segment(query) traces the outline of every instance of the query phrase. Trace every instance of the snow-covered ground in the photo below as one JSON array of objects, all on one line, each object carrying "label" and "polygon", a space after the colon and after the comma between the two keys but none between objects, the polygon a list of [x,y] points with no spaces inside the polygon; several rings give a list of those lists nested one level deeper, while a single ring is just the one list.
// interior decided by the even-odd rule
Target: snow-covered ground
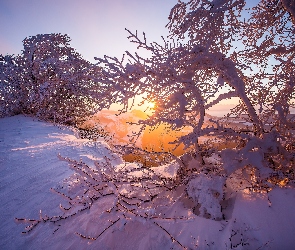
[{"label": "snow-covered ground", "polygon": [[[267,194],[239,192],[232,200],[226,212],[226,220],[216,221],[199,217],[192,213],[187,202],[182,195],[182,188],[167,193],[161,208],[162,215],[151,209],[155,216],[148,219],[126,217],[125,223],[117,223],[104,231],[117,218],[115,213],[103,217],[104,212],[112,206],[116,197],[112,195],[100,198],[88,209],[70,218],[54,223],[39,223],[30,233],[22,234],[28,224],[18,223],[14,218],[39,219],[41,210],[42,217],[64,214],[59,207],[60,203],[64,204],[64,199],[49,189],[60,186],[64,178],[69,178],[73,173],[66,162],[59,159],[57,154],[76,160],[81,159],[90,166],[94,166],[94,161],[104,161],[104,156],[111,155],[107,145],[103,141],[91,142],[87,140],[78,139],[70,129],[38,121],[28,117],[18,116],[0,119],[0,198],[2,203],[0,207],[0,249],[172,249],[181,249],[185,247],[193,249],[294,249],[295,243],[295,190],[291,188],[275,189]],[[175,172],[168,167],[163,167],[156,172],[166,176]],[[81,238],[79,234],[95,237],[101,235],[95,240]],[[121,159],[113,160],[114,165],[122,164]],[[181,219],[163,219],[168,218],[183,218]]]}]

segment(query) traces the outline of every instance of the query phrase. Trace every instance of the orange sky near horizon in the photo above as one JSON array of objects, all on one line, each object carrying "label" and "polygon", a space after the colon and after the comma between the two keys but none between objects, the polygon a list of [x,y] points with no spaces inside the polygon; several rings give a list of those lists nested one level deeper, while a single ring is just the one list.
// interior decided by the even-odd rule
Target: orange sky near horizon
[{"label": "orange sky near horizon", "polygon": [[[209,115],[215,116],[219,116],[221,117],[225,115],[233,108],[237,105],[239,101],[239,97],[234,97],[234,98],[223,100],[206,111]],[[126,111],[137,110],[139,110],[144,112],[150,116],[153,112],[153,103],[149,103],[147,102],[140,106],[139,105],[140,102],[141,104],[142,98],[141,96],[136,96],[135,99],[134,106],[130,109]],[[117,111],[123,108],[123,106],[116,103],[115,103],[111,105],[110,109],[113,110]],[[131,108],[131,104],[132,102],[130,99],[129,104]]]}]

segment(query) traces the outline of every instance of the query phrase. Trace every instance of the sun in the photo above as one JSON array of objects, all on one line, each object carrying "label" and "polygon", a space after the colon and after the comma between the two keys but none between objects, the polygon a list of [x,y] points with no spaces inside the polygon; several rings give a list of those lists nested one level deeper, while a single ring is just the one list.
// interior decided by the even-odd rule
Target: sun
[{"label": "sun", "polygon": [[151,109],[155,109],[156,104],[153,102],[151,102],[148,104],[148,108]]},{"label": "sun", "polygon": [[[147,94],[141,94],[143,95],[138,95],[133,98],[128,99],[129,111],[134,110],[139,110],[149,115],[151,115],[156,111],[157,107],[157,102],[147,98]],[[118,111],[124,109],[124,106],[120,104],[114,103],[113,103],[110,108],[111,110],[115,110]]]}]

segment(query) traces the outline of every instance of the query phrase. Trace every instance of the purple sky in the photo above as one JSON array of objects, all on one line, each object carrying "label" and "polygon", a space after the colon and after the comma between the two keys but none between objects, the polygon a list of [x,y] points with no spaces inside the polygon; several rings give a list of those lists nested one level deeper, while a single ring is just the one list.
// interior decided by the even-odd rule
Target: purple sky
[{"label": "purple sky", "polygon": [[[128,41],[125,27],[132,31],[138,30],[139,33],[145,32],[148,42],[156,41],[161,43],[161,36],[167,36],[168,32],[165,26],[168,22],[168,16],[172,7],[177,3],[177,0],[0,0],[0,54],[19,54],[23,48],[22,44],[22,40],[27,37],[39,34],[54,33],[68,34],[72,40],[71,45],[86,59],[95,63],[94,57],[102,57],[105,55],[121,57],[125,50],[132,52],[136,51],[136,47]],[[258,3],[256,0],[247,0],[248,4]],[[237,101],[227,100],[223,104],[230,104]]]},{"label": "purple sky", "polygon": [[38,34],[53,33],[59,33],[68,34],[72,40],[71,44],[86,59],[94,62],[93,57],[101,57],[106,54],[107,55],[121,57],[125,50],[135,51],[135,47],[127,39],[127,32],[123,29],[127,28],[133,31],[145,32],[147,36],[148,41],[161,41],[161,35],[168,35],[165,26],[168,22],[168,17],[170,10],[177,2],[177,0],[69,0],[0,0],[0,54],[17,54],[21,52],[22,48],[22,40],[26,37]]}]

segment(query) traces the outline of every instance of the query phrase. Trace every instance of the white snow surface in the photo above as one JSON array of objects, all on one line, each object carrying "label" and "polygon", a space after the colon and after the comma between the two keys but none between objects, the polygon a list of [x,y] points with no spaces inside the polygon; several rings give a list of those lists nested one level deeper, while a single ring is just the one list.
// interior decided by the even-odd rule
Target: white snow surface
[{"label": "white snow surface", "polygon": [[[160,212],[151,208],[150,213],[155,214],[157,218],[147,220],[142,218],[136,218],[116,224],[108,229],[95,240],[84,239],[75,233],[96,237],[111,223],[107,220],[114,221],[117,217],[113,214],[103,216],[103,212],[112,206],[115,200],[115,196],[106,196],[95,201],[91,208],[56,224],[50,223],[41,223],[29,233],[22,234],[26,225],[22,223],[16,223],[15,218],[39,219],[40,209],[44,217],[45,213],[50,216],[62,214],[58,204],[65,202],[63,198],[50,190],[58,185],[73,174],[67,163],[58,159],[58,154],[77,160],[81,159],[90,165],[95,161],[102,161],[103,157],[111,154],[107,144],[102,141],[93,142],[76,138],[74,132],[67,128],[39,121],[19,115],[0,119],[0,198],[2,203],[0,207],[0,249],[142,249],[199,249],[294,249],[295,243],[295,192],[293,188],[275,189],[268,194],[239,192],[228,203],[228,207],[225,212],[227,219],[218,221],[212,220],[197,216],[191,211],[189,202],[183,198],[183,187],[179,187],[175,191],[167,192],[167,201],[163,201],[163,205]],[[165,176],[173,177],[175,173],[172,166],[160,167],[157,171]],[[120,167],[124,163],[119,158],[111,163]],[[162,219],[164,218],[180,217],[184,219]]]}]

